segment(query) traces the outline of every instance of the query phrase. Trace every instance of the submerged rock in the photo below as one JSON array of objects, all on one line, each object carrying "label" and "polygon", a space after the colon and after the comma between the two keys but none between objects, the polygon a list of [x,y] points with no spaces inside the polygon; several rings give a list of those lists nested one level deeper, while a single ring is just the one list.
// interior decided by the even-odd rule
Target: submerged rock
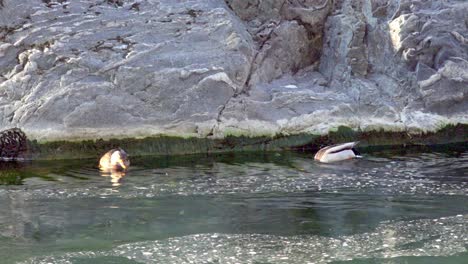
[{"label": "submerged rock", "polygon": [[468,2],[455,0],[441,1],[401,0],[397,1],[317,0],[312,1],[218,0],[184,1],[73,1],[3,0],[0,6],[0,128],[21,127],[34,139],[51,140],[149,136],[159,134],[186,136],[266,135],[310,133],[323,134],[341,125],[363,130],[381,129],[411,132],[434,131],[447,124],[468,123],[468,73],[467,24]]}]

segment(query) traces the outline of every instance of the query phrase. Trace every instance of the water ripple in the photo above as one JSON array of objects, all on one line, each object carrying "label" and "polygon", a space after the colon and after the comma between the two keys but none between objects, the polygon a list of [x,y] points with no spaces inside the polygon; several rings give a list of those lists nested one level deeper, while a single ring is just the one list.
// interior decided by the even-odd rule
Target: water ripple
[{"label": "water ripple", "polygon": [[407,257],[467,255],[468,235],[467,229],[468,177],[467,173],[468,151],[452,153],[414,153],[400,154],[364,153],[364,158],[332,164],[315,163],[311,155],[287,152],[277,153],[242,153],[211,156],[161,157],[132,158],[132,168],[124,175],[101,174],[96,167],[95,160],[52,162],[34,162],[4,167],[0,175],[0,219],[0,254],[7,263],[27,260],[23,263],[172,263],[324,263],[371,258],[383,259]]},{"label": "water ripple", "polygon": [[11,186],[7,188],[0,188],[0,197],[10,193],[27,192],[30,199],[51,198],[64,199],[68,198],[85,197],[117,196],[129,198],[138,197],[158,197],[172,195],[202,195],[248,193],[268,193],[272,192],[295,193],[316,191],[335,192],[350,190],[361,192],[371,191],[385,194],[468,195],[468,175],[466,175],[468,160],[468,154],[464,153],[461,157],[447,157],[438,153],[425,155],[385,158],[373,157],[334,164],[322,164],[315,162],[310,158],[292,157],[287,164],[251,162],[235,163],[220,162],[215,159],[207,163],[197,164],[193,166],[160,168],[135,166],[122,178],[101,177],[95,168],[86,167],[74,168],[61,173],[49,173],[47,177],[54,179],[54,183],[48,182],[42,183],[30,178],[25,186]]},{"label": "water ripple", "polygon": [[[50,256],[33,258],[22,263],[29,264],[56,263],[77,263],[78,259],[84,263],[91,260],[102,261],[114,256],[114,263],[282,263],[327,263],[335,261],[344,261],[359,258],[364,259],[369,258],[386,259],[404,256],[418,257],[423,256],[450,256],[465,252],[468,241],[467,215],[458,215],[450,217],[381,223],[373,232],[337,237],[311,236],[307,235],[297,236],[280,236],[261,234],[221,234],[217,233],[201,234],[170,238],[163,240],[132,243],[120,245],[108,251],[70,253],[58,256]],[[120,258],[133,261],[132,262],[116,261]]]}]

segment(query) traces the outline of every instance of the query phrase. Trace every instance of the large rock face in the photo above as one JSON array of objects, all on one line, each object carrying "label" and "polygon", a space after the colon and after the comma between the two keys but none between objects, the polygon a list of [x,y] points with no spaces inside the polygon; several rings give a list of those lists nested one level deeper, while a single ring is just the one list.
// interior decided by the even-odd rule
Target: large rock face
[{"label": "large rock face", "polygon": [[197,1],[145,0],[68,1],[64,0],[2,0],[0,4],[0,129],[19,125],[33,138],[48,140],[98,138],[163,134],[207,136],[223,136],[227,134],[261,135],[290,134],[306,132],[323,133],[341,124],[357,129],[383,129],[413,132],[435,130],[448,123],[468,123],[468,1],[370,0],[318,0],[298,1],[276,0],[201,0]]}]

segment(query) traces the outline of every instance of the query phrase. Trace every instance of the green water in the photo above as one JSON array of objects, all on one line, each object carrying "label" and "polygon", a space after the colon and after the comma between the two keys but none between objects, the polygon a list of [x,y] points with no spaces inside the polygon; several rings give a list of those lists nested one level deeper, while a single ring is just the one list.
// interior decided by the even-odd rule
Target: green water
[{"label": "green water", "polygon": [[102,175],[96,168],[96,160],[43,161],[18,163],[0,163],[0,251],[1,263],[468,263],[468,151],[464,148],[415,152],[363,152],[363,159],[331,164],[320,164],[313,161],[311,153],[280,152],[276,153],[246,153],[168,157],[131,157],[132,165],[127,175]]}]

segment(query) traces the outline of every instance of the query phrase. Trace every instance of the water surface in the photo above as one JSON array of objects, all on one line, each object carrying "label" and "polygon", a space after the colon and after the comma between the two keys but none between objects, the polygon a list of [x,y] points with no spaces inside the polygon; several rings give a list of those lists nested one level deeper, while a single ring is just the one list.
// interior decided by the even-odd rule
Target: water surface
[{"label": "water surface", "polygon": [[313,161],[311,153],[245,153],[172,157],[156,157],[132,158],[132,167],[126,175],[102,175],[96,168],[96,160],[47,161],[16,164],[0,163],[0,255],[4,263],[441,263],[466,263],[468,240],[468,150],[464,149],[420,152],[367,152],[362,159],[332,164],[320,164]]}]

